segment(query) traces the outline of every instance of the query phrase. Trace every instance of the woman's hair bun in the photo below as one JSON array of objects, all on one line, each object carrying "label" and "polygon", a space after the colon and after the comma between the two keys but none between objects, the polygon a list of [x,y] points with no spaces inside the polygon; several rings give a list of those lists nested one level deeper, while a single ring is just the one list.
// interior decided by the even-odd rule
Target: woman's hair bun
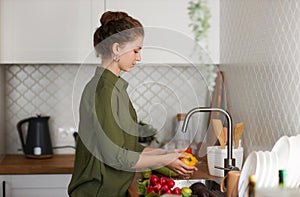
[{"label": "woman's hair bun", "polygon": [[118,20],[123,19],[129,16],[127,13],[118,11],[119,12],[117,12],[108,11],[104,13],[100,19],[100,23],[101,25],[105,25],[109,22],[111,21],[115,21]]},{"label": "woman's hair bun", "polygon": [[139,36],[144,36],[144,30],[142,24],[138,20],[133,18],[124,12],[118,11],[107,11],[101,15],[100,21],[101,25],[96,30],[94,34],[94,46],[96,50],[97,54],[101,54],[103,58],[104,57],[111,57],[112,52],[111,49],[111,44],[116,43],[122,44],[127,42],[134,41]]}]

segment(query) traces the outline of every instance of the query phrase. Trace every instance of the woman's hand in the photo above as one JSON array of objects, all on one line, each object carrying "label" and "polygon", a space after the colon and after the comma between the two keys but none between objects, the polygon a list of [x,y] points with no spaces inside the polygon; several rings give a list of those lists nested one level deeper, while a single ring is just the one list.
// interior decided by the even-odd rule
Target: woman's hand
[{"label": "woman's hand", "polygon": [[196,171],[198,170],[197,167],[193,166],[190,166],[184,163],[181,159],[182,158],[189,158],[189,156],[185,154],[181,153],[180,154],[177,158],[177,159],[173,161],[168,164],[167,163],[167,168],[168,167],[177,173],[181,175],[189,177],[190,176]]},{"label": "woman's hand", "polygon": [[182,153],[186,150],[184,149],[166,150],[158,148],[150,148],[146,147],[140,156],[139,160],[138,161],[133,168],[134,169],[141,169],[149,167],[166,166],[168,167],[180,175],[189,176],[194,173],[198,169],[194,166],[190,166],[186,164],[182,161],[179,159],[184,158],[189,158],[189,156]]}]

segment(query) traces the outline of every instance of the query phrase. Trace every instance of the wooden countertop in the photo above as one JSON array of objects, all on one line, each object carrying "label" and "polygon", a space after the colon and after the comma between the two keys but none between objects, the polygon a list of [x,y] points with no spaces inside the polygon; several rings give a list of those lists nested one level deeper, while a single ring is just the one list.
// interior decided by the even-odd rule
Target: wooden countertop
[{"label": "wooden countertop", "polygon": [[62,154],[58,155],[54,155],[51,158],[37,159],[28,158],[24,155],[6,155],[3,159],[0,164],[0,174],[4,175],[5,174],[71,174],[73,171],[74,162],[74,158],[75,156],[71,154]]},{"label": "wooden countertop", "polygon": [[[6,155],[0,164],[0,175],[6,175],[29,174],[71,174],[73,170],[75,156],[73,155],[59,154],[61,155],[55,155],[51,158],[46,159],[34,159],[28,158],[24,155]],[[198,179],[215,178],[217,177],[210,176],[208,172],[208,167],[207,162],[205,157],[197,166],[199,170],[190,178],[193,179]],[[130,192],[131,197],[138,197],[138,185],[137,180],[142,177],[140,173],[136,173],[135,179],[133,180],[132,184],[129,189],[129,194]]]}]

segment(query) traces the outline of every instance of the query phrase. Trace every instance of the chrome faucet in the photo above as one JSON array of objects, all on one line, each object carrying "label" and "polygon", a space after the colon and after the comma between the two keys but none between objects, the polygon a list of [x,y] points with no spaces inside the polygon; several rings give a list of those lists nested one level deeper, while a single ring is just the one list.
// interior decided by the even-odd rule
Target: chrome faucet
[{"label": "chrome faucet", "polygon": [[190,117],[195,113],[200,112],[219,112],[223,113],[226,117],[228,124],[228,137],[227,154],[227,158],[224,159],[224,169],[224,176],[231,170],[234,168],[236,169],[235,164],[235,158],[233,158],[233,134],[232,119],[229,113],[226,111],[222,109],[218,108],[200,107],[196,107],[191,110],[186,114],[183,125],[182,130],[183,133],[186,133]]}]

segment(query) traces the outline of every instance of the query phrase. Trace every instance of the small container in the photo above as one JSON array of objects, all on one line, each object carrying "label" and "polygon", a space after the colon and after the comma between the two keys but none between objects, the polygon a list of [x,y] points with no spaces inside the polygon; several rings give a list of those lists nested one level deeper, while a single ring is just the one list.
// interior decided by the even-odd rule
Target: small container
[{"label": "small container", "polygon": [[250,175],[248,179],[249,182],[248,187],[248,197],[255,197],[255,190],[256,180],[256,176],[254,175]]},{"label": "small container", "polygon": [[279,177],[279,187],[285,187],[286,172],[286,170],[279,170],[279,175],[278,173]]},{"label": "small container", "polygon": [[[227,158],[227,147],[226,145],[225,149],[221,149],[221,146],[208,146],[207,149],[207,155],[208,167],[210,175],[214,176],[223,177],[224,175],[224,170],[215,168],[215,166],[222,167],[224,167],[224,159]],[[235,166],[241,169],[243,160],[243,147],[240,147],[236,149],[233,149],[233,158],[235,158]]]}]

